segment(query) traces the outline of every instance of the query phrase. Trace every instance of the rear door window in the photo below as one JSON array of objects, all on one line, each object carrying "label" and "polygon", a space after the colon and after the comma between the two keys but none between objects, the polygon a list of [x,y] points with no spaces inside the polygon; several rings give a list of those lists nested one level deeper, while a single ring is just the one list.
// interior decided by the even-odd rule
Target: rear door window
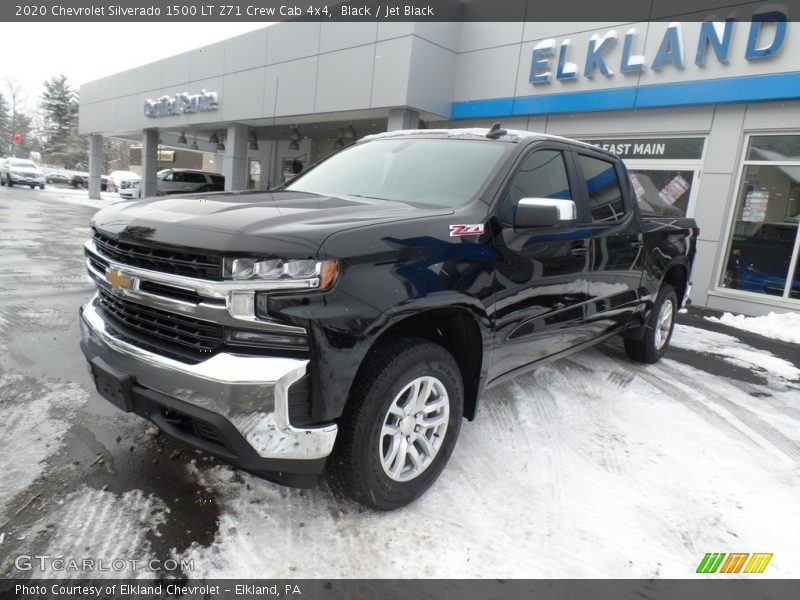
[{"label": "rear door window", "polygon": [[622,219],[625,213],[624,200],[616,166],[613,162],[579,154],[577,158],[585,182],[587,193],[590,201],[591,221],[597,223],[612,222]]}]

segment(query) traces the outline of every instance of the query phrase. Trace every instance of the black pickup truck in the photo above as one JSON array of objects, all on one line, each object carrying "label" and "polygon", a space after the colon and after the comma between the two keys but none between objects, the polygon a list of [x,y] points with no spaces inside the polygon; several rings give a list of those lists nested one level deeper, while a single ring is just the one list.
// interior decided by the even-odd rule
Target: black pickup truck
[{"label": "black pickup truck", "polygon": [[98,291],[81,310],[82,347],[100,394],[122,409],[145,417],[168,434],[239,467],[285,485],[313,486],[326,468],[333,485],[358,502],[383,511],[403,506],[423,493],[439,476],[454,448],[463,419],[474,420],[482,391],[531,368],[621,334],[631,360],[657,362],[668,345],[676,312],[688,297],[698,227],[687,218],[644,218],[637,208],[624,164],[615,156],[580,141],[496,127],[489,129],[403,131],[368,137],[329,157],[276,190],[192,195],[115,204],[96,213],[85,249],[86,265]]}]

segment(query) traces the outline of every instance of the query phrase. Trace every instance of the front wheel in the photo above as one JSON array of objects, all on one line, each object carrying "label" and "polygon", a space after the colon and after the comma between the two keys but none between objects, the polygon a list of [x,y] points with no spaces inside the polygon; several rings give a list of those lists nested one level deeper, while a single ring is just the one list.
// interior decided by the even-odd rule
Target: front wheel
[{"label": "front wheel", "polygon": [[677,295],[672,285],[664,283],[660,289],[653,307],[645,324],[645,333],[641,340],[624,338],[624,346],[628,357],[638,362],[649,363],[655,363],[662,357],[668,346],[673,330],[678,307]]},{"label": "front wheel", "polygon": [[8,187],[13,187],[14,185],[13,181],[11,179],[9,175],[7,178],[7,183]]},{"label": "front wheel", "polygon": [[354,387],[343,416],[340,420],[338,439],[329,463],[329,476],[334,487],[359,503],[378,510],[392,510],[406,505],[424,493],[437,479],[451,455],[459,433],[463,412],[463,386],[458,366],[452,356],[442,347],[422,339],[402,338],[385,343],[367,357],[367,363]]}]

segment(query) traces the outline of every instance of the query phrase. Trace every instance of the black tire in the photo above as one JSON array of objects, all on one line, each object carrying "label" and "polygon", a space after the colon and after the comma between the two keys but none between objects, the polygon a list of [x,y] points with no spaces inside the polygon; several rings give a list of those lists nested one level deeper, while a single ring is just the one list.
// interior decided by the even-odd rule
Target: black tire
[{"label": "black tire", "polygon": [[[627,356],[634,361],[645,363],[655,363],[662,357],[669,345],[674,326],[678,308],[678,302],[676,293],[672,285],[666,283],[661,286],[655,302],[645,325],[645,333],[641,340],[624,338],[624,345]],[[667,331],[658,325],[663,315],[662,310],[672,310]],[[666,303],[670,303],[671,309],[665,309]]]},{"label": "black tire", "polygon": [[42,184],[39,186],[41,190],[44,190],[46,186],[44,185],[46,184]]},{"label": "black tire", "polygon": [[13,187],[14,185],[13,181],[11,179],[9,175],[7,178],[7,183],[8,187]]},{"label": "black tire", "polygon": [[36,186],[34,185],[29,185],[29,186],[31,190],[35,189]]},{"label": "black tire", "polygon": [[[463,386],[458,365],[450,354],[442,347],[422,339],[412,338],[397,338],[383,344],[368,355],[366,364],[353,387],[343,415],[339,422],[339,430],[334,451],[328,462],[328,476],[333,488],[363,505],[380,511],[392,510],[405,506],[423,494],[436,480],[447,463],[457,440],[463,415]],[[449,414],[443,440],[427,465],[416,476],[406,481],[398,481],[390,477],[383,466],[382,452],[386,452],[382,431],[390,409],[406,386],[421,377],[429,377],[439,382],[446,392],[449,402]],[[399,432],[402,426],[398,423],[397,435],[408,438],[416,434],[412,431],[409,436]],[[411,457],[403,459],[402,464],[412,468]],[[442,394],[430,397],[439,400]],[[413,424],[414,415],[407,416]],[[429,440],[439,436],[434,433]]]}]

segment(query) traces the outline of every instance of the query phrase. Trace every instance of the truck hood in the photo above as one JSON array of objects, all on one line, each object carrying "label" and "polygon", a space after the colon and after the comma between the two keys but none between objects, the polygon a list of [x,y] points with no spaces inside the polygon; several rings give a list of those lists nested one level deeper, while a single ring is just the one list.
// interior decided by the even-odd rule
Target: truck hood
[{"label": "truck hood", "polygon": [[93,219],[93,226],[102,232],[122,239],[229,253],[245,253],[269,256],[298,257],[315,255],[326,238],[335,233],[376,224],[450,214],[453,210],[441,208],[422,208],[405,203],[364,198],[325,196],[298,192],[263,192],[195,194],[117,203],[98,212]]}]

